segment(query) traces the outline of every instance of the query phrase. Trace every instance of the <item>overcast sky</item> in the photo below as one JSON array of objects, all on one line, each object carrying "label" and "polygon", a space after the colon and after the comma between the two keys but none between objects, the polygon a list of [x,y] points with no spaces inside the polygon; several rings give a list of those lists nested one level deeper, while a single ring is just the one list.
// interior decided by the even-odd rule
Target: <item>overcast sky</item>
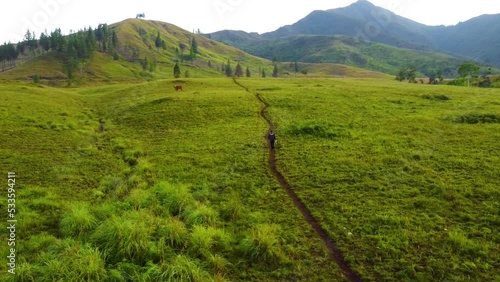
[{"label": "overcast sky", "polygon": [[[60,26],[65,35],[71,30],[76,30],[90,26],[95,27],[100,23],[106,23],[111,24],[134,16],[138,13],[144,12],[147,19],[158,20],[174,24],[190,31],[199,29],[204,33],[212,32],[225,29],[232,29],[263,33],[275,30],[280,27],[289,24],[293,24],[314,10],[324,10],[347,6],[358,0],[211,0],[144,0],[140,1],[124,0],[120,1],[92,0],[81,1],[75,0],[19,0],[7,2],[8,9],[4,9],[0,21],[0,43],[8,41],[16,42],[23,37],[27,29],[35,30],[37,38],[44,29],[50,31]],[[418,22],[430,25],[454,25],[458,23],[483,14],[495,14],[500,13],[500,0],[459,1],[437,0],[371,0],[372,3]]]}]

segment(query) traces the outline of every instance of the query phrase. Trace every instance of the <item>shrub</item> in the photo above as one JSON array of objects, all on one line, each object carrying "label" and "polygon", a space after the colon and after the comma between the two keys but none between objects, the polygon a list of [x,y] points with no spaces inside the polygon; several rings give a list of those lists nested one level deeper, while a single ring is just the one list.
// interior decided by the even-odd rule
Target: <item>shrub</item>
[{"label": "shrub", "polygon": [[500,123],[500,115],[490,114],[468,114],[459,117],[455,119],[455,122],[458,123],[470,124],[489,123],[491,124],[496,123]]},{"label": "shrub", "polygon": [[429,100],[442,101],[447,101],[451,98],[445,95],[433,95],[425,94],[427,95],[423,95],[422,98]]},{"label": "shrub", "polygon": [[341,136],[341,134],[333,131],[334,130],[328,127],[328,126],[316,124],[315,122],[309,121],[301,123],[297,124],[288,125],[284,130],[285,133],[290,135],[297,136],[312,136],[320,138],[332,139],[337,138]]},{"label": "shrub", "polygon": [[35,74],[33,77],[33,82],[38,84],[40,82],[40,78],[38,74]]}]

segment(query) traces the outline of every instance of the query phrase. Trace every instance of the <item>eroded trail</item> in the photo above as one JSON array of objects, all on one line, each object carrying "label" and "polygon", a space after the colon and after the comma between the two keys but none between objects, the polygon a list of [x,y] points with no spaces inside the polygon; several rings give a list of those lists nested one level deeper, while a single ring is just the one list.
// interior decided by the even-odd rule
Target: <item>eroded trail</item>
[{"label": "eroded trail", "polygon": [[[270,154],[269,159],[269,166],[272,172],[286,192],[292,200],[294,204],[300,211],[306,220],[320,238],[332,257],[341,269],[348,281],[362,281],[361,277],[353,270],[345,260],[339,249],[337,248],[332,239],[313,216],[311,212],[294,191],[291,186],[276,166],[276,155],[274,150],[269,147]],[[274,130],[274,125],[273,123],[267,114],[267,110],[269,105],[257,92],[256,97],[261,103],[263,105],[260,112],[260,116],[268,123],[269,127],[268,133],[264,137],[268,146],[271,145],[267,141],[267,136],[271,130]],[[234,81],[237,85],[243,88],[248,92],[250,92],[248,89],[235,80]]]}]

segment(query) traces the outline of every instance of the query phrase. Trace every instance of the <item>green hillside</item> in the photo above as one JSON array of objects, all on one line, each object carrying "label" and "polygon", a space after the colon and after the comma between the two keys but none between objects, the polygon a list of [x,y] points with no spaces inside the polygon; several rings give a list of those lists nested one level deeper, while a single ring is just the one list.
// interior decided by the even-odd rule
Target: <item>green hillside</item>
[{"label": "green hillside", "polygon": [[[93,52],[90,58],[79,61],[75,71],[75,79],[80,85],[90,81],[114,82],[127,80],[134,81],[168,78],[173,77],[173,66],[177,61],[181,67],[182,77],[188,72],[190,77],[208,77],[223,76],[221,66],[226,64],[230,59],[233,69],[238,61],[244,68],[248,67],[257,73],[259,68],[264,67],[272,68],[272,62],[246,53],[240,50],[186,31],[170,24],[160,22],[134,19],[130,19],[109,26],[109,33],[116,32],[118,43],[112,48],[108,48],[107,52],[97,50]],[[39,75],[42,81],[51,82],[55,85],[68,78],[65,68],[65,55],[53,50],[43,52],[34,59],[5,72],[0,73],[0,78],[24,80],[31,80],[35,74]],[[195,56],[189,57],[190,42],[194,38],[198,43],[198,52]],[[165,44],[162,48],[157,48],[154,43],[158,33]],[[143,68],[143,64],[146,59],[155,68],[151,71]],[[186,47],[184,51],[179,50],[181,45]]]},{"label": "green hillside", "polygon": [[[500,57],[498,53],[500,46],[497,34],[500,30],[500,15],[484,15],[453,26],[427,26],[400,16],[386,9],[376,6],[365,0],[361,0],[346,7],[323,11],[314,11],[295,23],[281,27],[275,31],[262,34],[226,30],[209,34],[211,38],[233,45],[255,55],[269,59],[278,58],[285,61],[297,61],[313,63],[339,63],[394,74],[400,68],[408,64],[419,67],[419,71],[424,74],[431,70],[439,69],[451,76],[456,75],[457,66],[467,61],[474,61],[486,68],[492,67],[498,72]],[[369,26],[373,31],[366,31]],[[360,38],[366,42],[359,42]]]},{"label": "green hillside", "polygon": [[[348,37],[332,36],[301,35],[274,39],[264,39],[248,41],[244,44],[236,45],[248,52],[271,60],[274,59],[285,61],[294,61],[316,63],[327,63],[342,64],[385,73],[395,75],[400,68],[410,65],[414,65],[423,76],[429,70],[441,69],[448,77],[456,76],[458,67],[467,60],[466,59],[442,53],[430,51],[422,51],[398,48],[378,43],[368,42]],[[500,70],[494,68],[495,73]],[[212,36],[214,39],[218,36]]]},{"label": "green hillside", "polygon": [[[117,42],[116,46],[110,47],[105,51],[99,49],[96,44],[95,51],[91,52],[88,58],[79,59],[73,68],[74,81],[79,85],[91,85],[97,83],[141,82],[139,81],[174,78],[173,69],[175,63],[179,64],[181,71],[181,77],[223,77],[229,60],[233,73],[238,62],[244,70],[248,68],[252,76],[261,76],[262,70],[271,76],[273,69],[273,63],[269,60],[251,55],[241,50],[202,36],[193,34],[174,25],[162,22],[134,19],[129,19],[122,22],[110,25],[108,33],[116,33]],[[39,48],[28,53],[36,53],[35,58],[4,72],[0,72],[0,78],[32,81],[36,74],[42,83],[53,86],[60,86],[67,85],[69,79],[66,67],[68,61],[66,53],[54,50],[43,51]],[[365,77],[380,77],[381,74],[353,67],[335,65],[331,66],[307,64],[308,73],[326,76],[337,75],[348,76],[352,73],[358,78],[361,74]],[[197,44],[197,53],[193,54],[190,51],[193,37]],[[163,43],[161,47],[157,47],[155,43],[158,36]],[[290,71],[285,68],[280,68],[280,76]],[[68,41],[78,34],[68,36]]]}]

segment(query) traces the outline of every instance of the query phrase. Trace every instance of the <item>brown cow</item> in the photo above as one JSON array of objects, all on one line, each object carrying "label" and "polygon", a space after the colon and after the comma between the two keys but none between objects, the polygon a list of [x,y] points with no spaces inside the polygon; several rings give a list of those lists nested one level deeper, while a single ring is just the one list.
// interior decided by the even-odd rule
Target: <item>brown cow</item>
[{"label": "brown cow", "polygon": [[180,90],[183,91],[183,86],[181,85],[175,85],[174,87],[176,91]]}]

